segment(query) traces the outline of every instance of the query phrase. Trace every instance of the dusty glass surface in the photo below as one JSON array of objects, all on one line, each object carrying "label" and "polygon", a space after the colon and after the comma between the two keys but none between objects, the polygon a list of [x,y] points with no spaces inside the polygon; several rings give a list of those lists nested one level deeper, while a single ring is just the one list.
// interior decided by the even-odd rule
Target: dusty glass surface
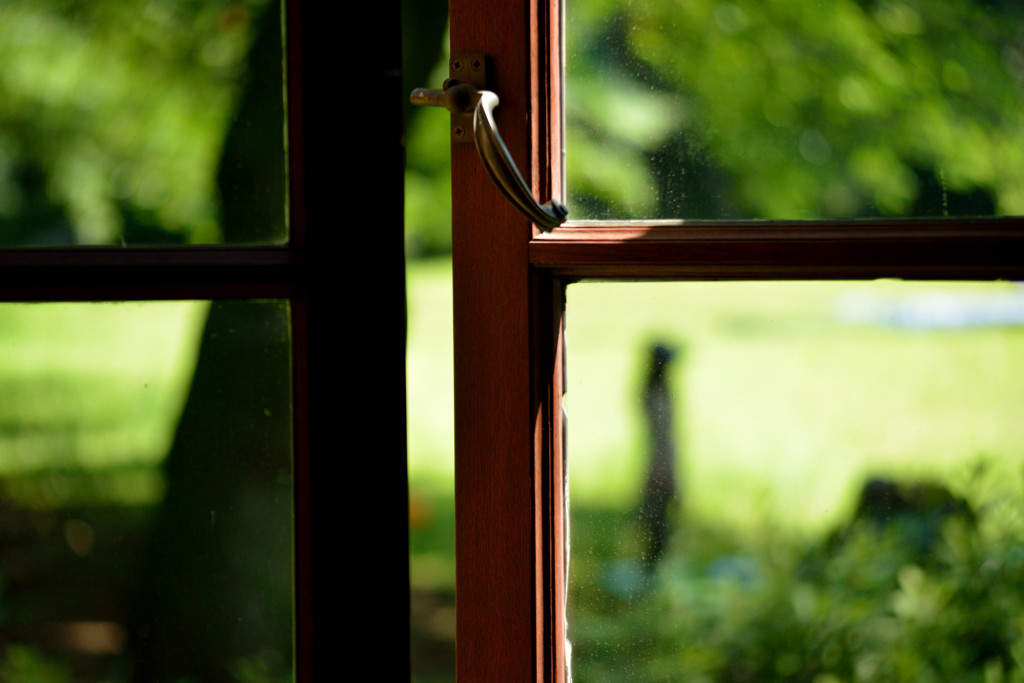
[{"label": "dusty glass surface", "polygon": [[587,283],[570,285],[567,297],[568,428],[571,550],[568,618],[574,681],[688,681],[1017,680],[1021,675],[1024,550],[1024,383],[1024,289],[1011,283]]},{"label": "dusty glass surface", "polygon": [[572,219],[686,218],[695,219],[815,219],[887,216],[992,216],[1024,214],[1024,4],[1007,0],[817,0],[809,3],[780,0],[689,0],[685,2],[602,0],[569,0],[566,4],[566,150],[568,202]]},{"label": "dusty glass surface", "polygon": [[285,218],[284,116],[280,8],[278,0],[220,0],[188,4],[173,0],[6,0],[0,4],[0,246],[136,245],[250,243],[282,243],[287,237]]},{"label": "dusty glass surface", "polygon": [[0,305],[0,614],[0,681],[31,681],[290,680],[292,664],[292,508],[289,322],[288,303],[276,301]]}]

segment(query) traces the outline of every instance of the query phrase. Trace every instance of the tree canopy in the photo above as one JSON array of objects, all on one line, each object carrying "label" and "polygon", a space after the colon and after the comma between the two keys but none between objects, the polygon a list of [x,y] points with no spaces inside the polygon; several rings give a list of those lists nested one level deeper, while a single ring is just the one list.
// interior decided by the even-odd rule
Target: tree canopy
[{"label": "tree canopy", "polygon": [[1024,214],[1024,10],[1018,4],[964,0],[823,0],[813,3],[755,0],[624,3],[613,0],[588,0],[569,4],[567,36],[567,156],[569,197],[575,218],[827,218],[831,217]]},{"label": "tree canopy", "polygon": [[243,78],[254,22],[266,0],[219,0],[182,2],[167,0],[10,0],[0,5],[0,242],[11,244],[71,243],[98,244],[167,241],[212,243],[220,241],[215,173]]}]

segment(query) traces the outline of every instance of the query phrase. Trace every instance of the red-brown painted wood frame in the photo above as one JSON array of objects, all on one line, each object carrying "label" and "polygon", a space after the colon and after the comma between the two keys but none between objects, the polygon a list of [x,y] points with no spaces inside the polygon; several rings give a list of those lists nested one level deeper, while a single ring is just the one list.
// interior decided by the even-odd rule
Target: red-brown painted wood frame
[{"label": "red-brown painted wood frame", "polygon": [[[457,576],[457,667],[459,680],[565,681],[565,611],[563,423],[562,416],[564,283],[585,278],[608,279],[1024,279],[1024,219],[710,223],[686,222],[572,224],[543,235],[505,201],[491,184],[471,144],[452,144]],[[450,0],[451,54],[485,54],[489,60],[488,87],[502,98],[495,116],[506,144],[539,198],[561,197],[561,8],[558,0],[498,0],[490,3]]]},{"label": "red-brown painted wood frame", "polygon": [[534,238],[530,246],[530,264],[564,278],[685,279],[1024,279],[1024,220],[1017,218],[987,219],[899,220],[786,222],[780,221],[728,223],[690,222],[571,224]]},{"label": "red-brown painted wood frame", "polygon": [[[562,502],[561,421],[558,411],[561,388],[560,319],[562,289],[547,273],[530,271],[528,246],[535,228],[503,199],[482,168],[473,144],[452,144],[455,403],[457,574],[457,667],[459,680],[563,680],[561,605],[564,601],[561,519]],[[560,21],[558,4],[535,1],[484,3],[454,0],[450,4],[451,54],[485,54],[488,58],[488,88],[500,94],[496,119],[507,147],[540,197],[560,190],[561,169],[552,162],[553,150],[561,150],[558,63]]]}]

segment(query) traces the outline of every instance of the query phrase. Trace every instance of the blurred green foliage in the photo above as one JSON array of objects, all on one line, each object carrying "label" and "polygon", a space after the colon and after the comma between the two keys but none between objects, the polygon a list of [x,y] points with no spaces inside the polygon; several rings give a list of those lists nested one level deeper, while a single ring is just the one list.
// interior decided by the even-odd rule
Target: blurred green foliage
[{"label": "blurred green foliage", "polygon": [[[446,112],[413,106],[405,99],[405,131],[406,153],[405,186],[405,221],[406,251],[409,256],[420,257],[449,253],[451,247],[450,118]],[[417,87],[440,88],[448,75],[447,3],[436,0],[402,0],[403,32],[403,92],[407,94]]]},{"label": "blurred green foliage", "polygon": [[940,542],[926,559],[917,554],[896,526],[880,530],[856,524],[839,547],[788,537],[778,529],[763,528],[755,541],[741,539],[727,528],[696,524],[679,534],[676,554],[661,566],[653,586],[640,595],[623,596],[594,578],[619,554],[611,539],[629,528],[629,518],[617,513],[577,510],[577,530],[606,542],[574,560],[570,619],[574,681],[713,681],[717,683],[756,681],[801,681],[821,683],[864,681],[955,681],[992,683],[1021,680],[1024,671],[1024,582],[1024,547],[1019,510],[1020,493],[988,504],[977,527],[954,517],[945,523]]},{"label": "blurred green foliage", "polygon": [[0,678],[8,683],[66,683],[72,679],[67,667],[60,663],[47,658],[33,647],[24,645],[9,645],[5,650],[5,659],[0,665]]},{"label": "blurred green foliage", "polygon": [[587,0],[569,3],[567,31],[567,166],[571,216],[578,218],[812,218],[922,215],[1021,214],[1024,210],[1024,10],[1019,3],[960,0],[825,0],[813,3],[753,0],[625,3],[614,0]]},{"label": "blurred green foliage", "polygon": [[[451,248],[451,184],[450,161],[450,121],[447,112],[418,109],[408,113],[406,135],[405,216],[406,251],[409,256],[422,257],[448,253]],[[447,49],[445,55],[430,73],[427,82],[438,88],[447,76]]]},{"label": "blurred green foliage", "polygon": [[7,244],[97,244],[179,242],[214,243],[220,241],[216,176],[223,140],[233,114],[253,33],[251,28],[266,0],[213,0],[208,2],[157,0],[54,0],[42,3],[31,0],[8,0],[0,5],[0,242]]},{"label": "blurred green foliage", "polygon": [[[1024,492],[1018,361],[1024,339],[1019,326],[925,327],[906,325],[909,302],[959,302],[974,312],[1005,295],[1019,297],[1019,287],[1009,283],[579,283],[568,287],[568,385],[566,395],[571,493],[569,635],[576,681],[794,681],[822,683],[868,681],[1020,681],[1024,651],[1024,527],[1020,513]],[[639,392],[651,339],[685,342],[685,362],[674,369],[683,519],[656,577],[644,592],[638,561],[644,545],[632,508],[641,497],[647,450]],[[856,528],[840,546],[828,539],[849,520],[860,482],[881,472],[897,480],[935,479],[969,500],[980,520],[977,527],[949,524],[932,554],[925,556],[903,536]]]}]

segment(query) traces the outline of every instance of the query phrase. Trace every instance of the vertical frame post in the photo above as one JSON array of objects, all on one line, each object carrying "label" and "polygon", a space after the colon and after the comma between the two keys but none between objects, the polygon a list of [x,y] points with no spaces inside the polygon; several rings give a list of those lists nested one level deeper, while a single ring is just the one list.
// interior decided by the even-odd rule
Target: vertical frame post
[{"label": "vertical frame post", "polygon": [[[460,680],[562,680],[564,569],[561,554],[561,288],[548,274],[530,271],[528,245],[536,230],[494,187],[471,145],[452,145],[453,227],[453,298],[455,374],[455,442],[457,589],[457,672]],[[490,88],[502,98],[495,117],[512,157],[529,170],[527,179],[538,197],[560,187],[561,169],[551,163],[554,148],[560,145],[560,97],[557,93],[560,81],[551,78],[551,54],[560,48],[560,37],[552,38],[552,16],[557,17],[556,4],[537,0],[505,0],[484,5],[470,0],[450,1],[451,54],[486,54]]]}]

